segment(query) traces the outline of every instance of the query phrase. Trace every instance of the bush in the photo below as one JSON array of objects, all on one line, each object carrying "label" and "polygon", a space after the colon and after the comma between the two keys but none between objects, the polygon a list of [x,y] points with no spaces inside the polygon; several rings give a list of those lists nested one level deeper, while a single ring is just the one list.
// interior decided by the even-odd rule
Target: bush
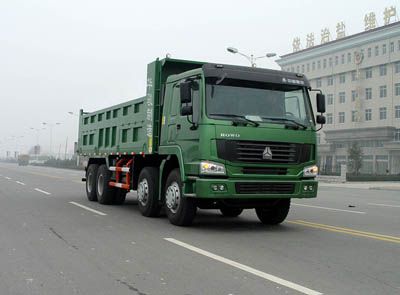
[{"label": "bush", "polygon": [[363,174],[357,174],[359,175],[347,173],[346,176],[346,180],[349,181],[400,181],[400,175],[383,175]]}]

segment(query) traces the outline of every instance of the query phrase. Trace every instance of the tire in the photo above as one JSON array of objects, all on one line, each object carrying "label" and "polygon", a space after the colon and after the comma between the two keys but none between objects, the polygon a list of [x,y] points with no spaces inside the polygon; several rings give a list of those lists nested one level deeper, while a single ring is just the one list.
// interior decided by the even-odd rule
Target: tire
[{"label": "tire", "polygon": [[152,167],[146,167],[142,169],[139,175],[137,192],[138,198],[138,204],[139,210],[143,216],[150,217],[156,217],[160,215],[161,205],[159,201],[157,188],[159,184],[159,169]]},{"label": "tire", "polygon": [[223,216],[228,217],[236,217],[240,215],[243,211],[243,209],[242,208],[228,207],[224,206],[220,208],[220,212],[221,212]]},{"label": "tire", "polygon": [[173,169],[170,173],[167,179],[165,187],[165,210],[168,218],[171,223],[178,226],[187,226],[191,225],[196,215],[197,207],[193,198],[185,197],[182,196],[182,183],[179,169]]},{"label": "tire", "polygon": [[96,164],[90,164],[86,172],[86,191],[87,197],[89,201],[97,201],[96,187],[97,181],[98,165]]},{"label": "tire", "polygon": [[113,199],[113,204],[117,205],[121,205],[125,202],[127,191],[128,190],[122,189],[115,189],[114,200]]},{"label": "tire", "polygon": [[110,187],[108,183],[111,179],[112,174],[109,170],[106,165],[101,165],[98,170],[97,176],[96,191],[98,202],[105,205],[113,204],[115,198],[116,188],[112,187]]},{"label": "tire", "polygon": [[271,207],[257,208],[255,210],[258,217],[261,222],[265,224],[272,225],[276,225],[282,223],[286,218],[288,214],[290,207],[290,199],[280,199],[275,205]]}]

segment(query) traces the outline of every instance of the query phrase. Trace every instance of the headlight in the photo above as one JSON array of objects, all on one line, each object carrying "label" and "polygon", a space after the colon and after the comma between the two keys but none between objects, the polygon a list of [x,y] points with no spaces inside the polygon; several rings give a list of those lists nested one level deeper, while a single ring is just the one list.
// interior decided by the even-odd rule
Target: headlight
[{"label": "headlight", "polygon": [[200,174],[220,175],[225,175],[226,173],[225,167],[223,164],[211,162],[209,161],[204,161],[200,162]]},{"label": "headlight", "polygon": [[303,177],[316,177],[318,174],[318,166],[314,165],[313,166],[309,166],[304,168],[303,171]]}]

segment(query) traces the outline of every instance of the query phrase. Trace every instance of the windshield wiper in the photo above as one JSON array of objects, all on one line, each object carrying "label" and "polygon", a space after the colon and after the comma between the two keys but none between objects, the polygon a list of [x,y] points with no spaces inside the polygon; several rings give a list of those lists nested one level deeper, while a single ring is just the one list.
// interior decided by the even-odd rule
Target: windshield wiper
[{"label": "windshield wiper", "polygon": [[[292,127],[296,126],[297,128],[301,127],[304,130],[308,128],[309,127],[305,125],[296,121],[296,120],[284,118],[265,117],[262,117],[262,119],[264,119],[274,121],[279,121],[290,122],[296,124],[293,126],[292,124]],[[288,126],[287,124],[286,126]]]},{"label": "windshield wiper", "polygon": [[[256,127],[258,127],[260,124],[257,122],[249,119],[242,115],[228,114],[217,113],[213,113],[208,115],[222,116],[225,117],[238,118],[243,120],[245,120],[241,123],[246,122],[253,124]],[[235,126],[236,124],[237,126],[238,122],[233,120],[232,121]]]}]

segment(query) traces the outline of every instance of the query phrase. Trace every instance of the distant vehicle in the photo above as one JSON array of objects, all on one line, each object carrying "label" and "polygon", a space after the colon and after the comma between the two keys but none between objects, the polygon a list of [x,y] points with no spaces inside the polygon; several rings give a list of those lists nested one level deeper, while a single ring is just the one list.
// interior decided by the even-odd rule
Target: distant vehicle
[{"label": "distant vehicle", "polygon": [[22,154],[18,156],[18,165],[21,166],[27,166],[29,163],[30,156],[26,154]]},{"label": "distant vehicle", "polygon": [[[86,191],[88,199],[103,204],[122,204],[129,190],[137,190],[139,211],[145,216],[158,216],[163,205],[171,223],[182,226],[192,224],[197,208],[208,209],[219,209],[224,216],[235,217],[241,214],[244,209],[254,208],[261,222],[274,225],[284,221],[289,211],[291,198],[313,198],[317,196],[316,135],[316,123],[325,124],[325,116],[318,115],[315,121],[309,95],[310,84],[304,75],[295,73],[265,69],[180,60],[166,58],[149,63],[147,73],[147,96],[91,113],[80,111],[78,153],[87,161],[86,174]],[[317,112],[325,113],[324,94],[317,93]]]}]

